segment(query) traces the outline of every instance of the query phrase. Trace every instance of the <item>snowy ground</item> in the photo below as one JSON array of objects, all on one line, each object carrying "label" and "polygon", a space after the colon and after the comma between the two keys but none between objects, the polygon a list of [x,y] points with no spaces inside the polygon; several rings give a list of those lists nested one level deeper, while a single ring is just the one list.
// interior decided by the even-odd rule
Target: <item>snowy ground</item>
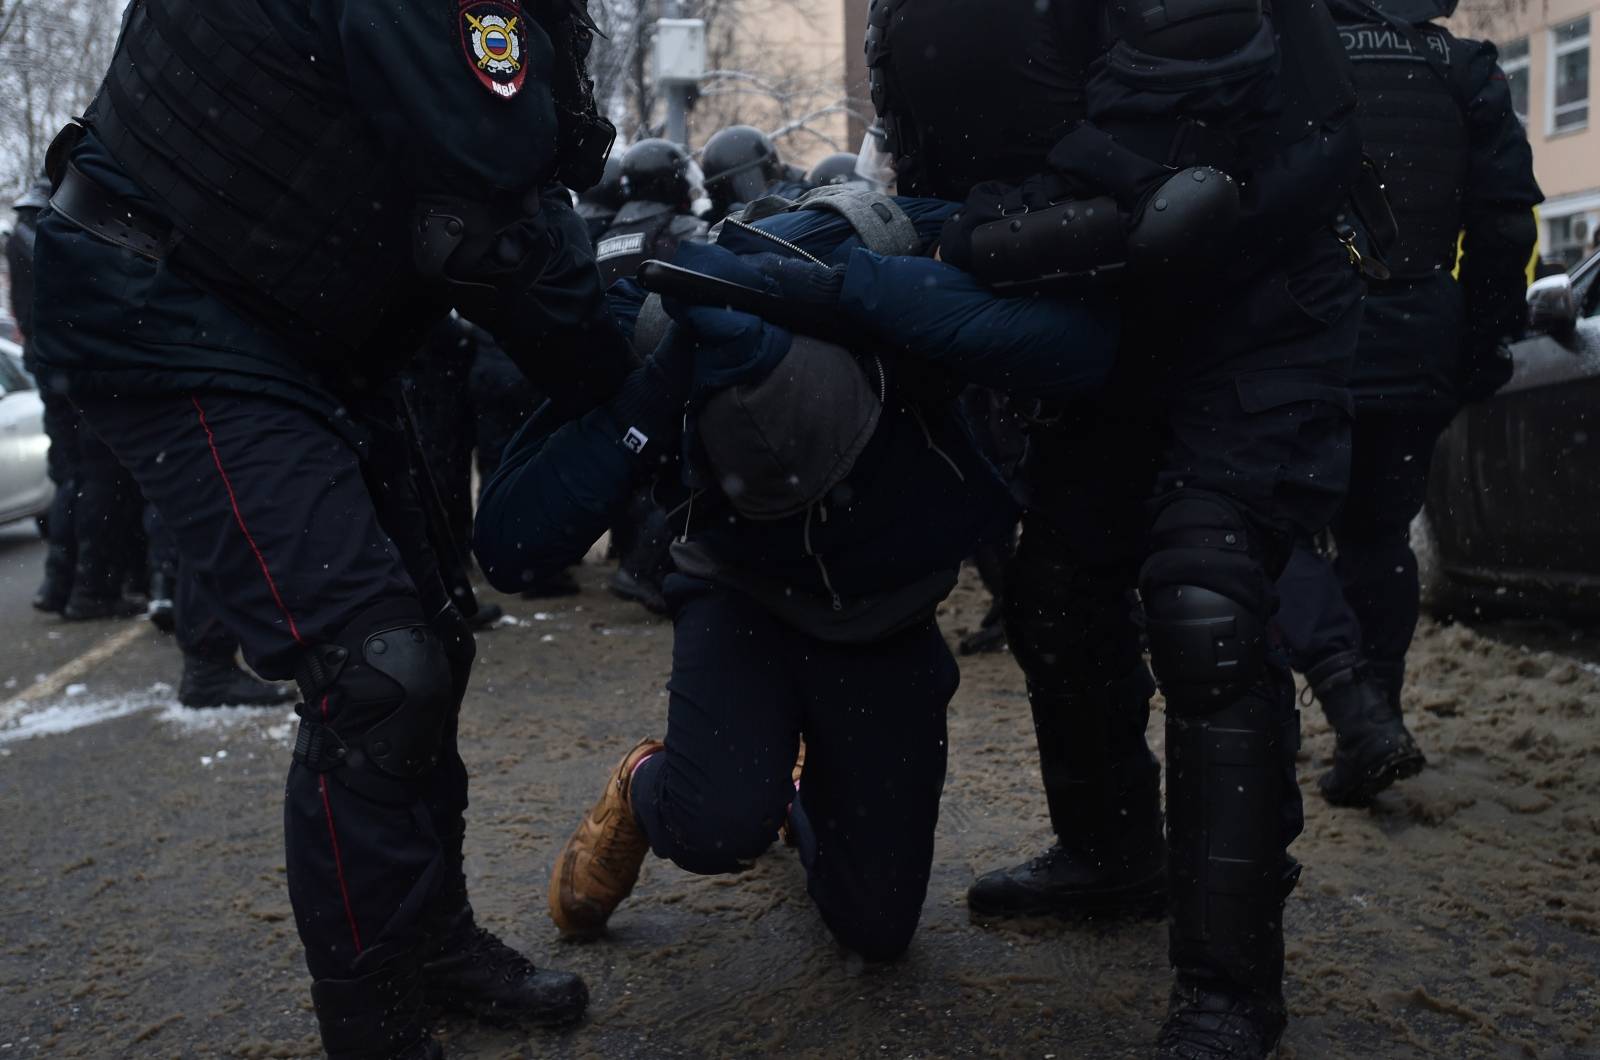
[{"label": "snowy ground", "polygon": [[[518,620],[484,636],[463,726],[464,752],[475,779],[467,850],[477,903],[484,920],[541,961],[582,970],[594,991],[592,1019],[574,1032],[528,1036],[444,1026],[452,1056],[1137,1056],[1160,1020],[1167,984],[1162,926],[973,925],[962,898],[975,873],[1037,852],[1047,833],[1021,679],[1007,655],[967,660],[951,723],[951,761],[935,875],[920,936],[904,963],[866,968],[831,944],[807,903],[793,854],[779,846],[741,878],[699,879],[654,862],[604,942],[560,945],[543,911],[550,858],[625,747],[662,727],[669,627],[598,592],[599,569],[586,569],[584,597],[558,606],[503,601]],[[93,633],[123,640],[77,671],[44,618],[29,615],[0,653],[8,697],[55,673],[47,693],[0,703],[0,1056],[299,1056],[315,1053],[314,1028],[283,880],[279,799],[292,730],[286,710],[191,713],[172,705],[175,653],[155,637],[115,623]],[[1333,741],[1315,708],[1306,712],[1304,763],[1308,829],[1294,850],[1306,873],[1289,906],[1289,1057],[1600,1057],[1600,671],[1596,637],[1503,626],[1484,633],[1428,626],[1416,649],[1407,704],[1431,767],[1365,812],[1332,811],[1314,793]],[[951,636],[977,620],[980,600],[965,583],[947,609]]]}]

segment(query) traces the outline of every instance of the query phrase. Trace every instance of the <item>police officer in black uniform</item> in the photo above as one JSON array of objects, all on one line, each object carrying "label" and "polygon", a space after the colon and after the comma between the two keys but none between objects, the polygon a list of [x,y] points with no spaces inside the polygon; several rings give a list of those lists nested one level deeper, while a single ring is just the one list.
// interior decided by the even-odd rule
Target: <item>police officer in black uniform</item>
[{"label": "police officer in black uniform", "polygon": [[803,175],[785,164],[770,137],[752,126],[736,125],[720,130],[709,139],[702,153],[702,165],[705,175],[705,185],[713,207],[707,218],[713,224],[747,204],[770,194],[794,200],[807,190]]},{"label": "police officer in black uniform", "polygon": [[[940,254],[1006,291],[1029,292],[1040,273],[1106,277],[1125,308],[1118,366],[1101,401],[1049,410],[1050,428],[1034,430],[1020,474],[1027,511],[1007,597],[1009,642],[1026,674],[1056,845],[1037,859],[977,880],[968,899],[979,914],[1129,914],[1159,908],[1169,893],[1175,988],[1156,1052],[1161,1057],[1266,1057],[1284,1029],[1282,907],[1298,873],[1286,849],[1302,825],[1293,761],[1299,733],[1290,670],[1269,636],[1277,580],[1295,539],[1328,523],[1346,485],[1349,427],[1347,373],[1358,326],[1361,282],[1353,263],[1355,234],[1334,221],[1361,173],[1348,66],[1324,7],[1224,0],[1130,6],[1084,0],[1043,6],[1026,0],[876,0],[869,18],[868,64],[903,192],[966,200],[962,214],[947,227]],[[1153,683],[1141,656],[1141,621],[1167,706],[1167,834],[1157,795],[1161,770],[1144,741]]]},{"label": "police officer in black uniform", "polygon": [[623,203],[621,183],[621,156],[614,151],[607,159],[601,181],[579,194],[576,209],[580,217],[584,220],[592,242],[597,242],[611,224]]},{"label": "police officer in black uniform", "polygon": [[621,185],[624,202],[610,226],[596,244],[596,259],[606,286],[619,279],[633,277],[641,264],[650,259],[670,260],[682,241],[704,241],[708,225],[691,211],[696,201],[704,198],[704,180],[699,167],[682,147],[663,139],[646,139],[629,147],[621,162]]},{"label": "police officer in black uniform", "polygon": [[[50,440],[46,470],[56,489],[46,521],[47,547],[44,578],[32,601],[33,608],[74,621],[129,617],[145,610],[145,602],[128,591],[141,593],[143,540],[139,524],[141,504],[134,482],[99,439],[82,428],[79,415],[66,398],[45,388],[42,393],[44,431]],[[18,221],[6,244],[14,312],[23,340],[24,368],[38,374],[31,334],[33,330],[33,254],[39,214],[48,203],[50,184],[42,178],[14,203]]]},{"label": "police officer in black uniform", "polygon": [[821,160],[807,173],[806,182],[810,187],[821,187],[852,183],[870,183],[858,173],[858,155],[850,152],[837,152],[827,156]]},{"label": "police officer in black uniform", "polygon": [[[671,260],[681,242],[705,240],[709,226],[692,212],[697,203],[703,207],[706,194],[702,170],[683,148],[665,139],[647,139],[632,145],[622,157],[620,180],[625,201],[613,223],[596,244],[596,256],[605,284],[633,277],[645,260]],[[665,614],[667,609],[660,582],[670,567],[668,552],[672,537],[663,512],[654,501],[649,488],[643,488],[617,516],[610,533],[619,564],[608,580],[608,589],[618,597],[638,602],[654,613]]]},{"label": "police officer in black uniform", "polygon": [[253,668],[267,679],[295,678],[305,699],[284,802],[288,883],[325,1050],[336,1058],[441,1056],[423,1023],[427,1009],[544,1025],[580,1018],[588,991],[575,975],[538,969],[475,922],[462,870],[467,774],[456,748],[457,719],[475,648],[441,575],[399,410],[396,371],[426,327],[453,307],[487,328],[568,415],[613,394],[633,360],[604,305],[591,247],[567,189],[596,181],[613,132],[596,114],[584,66],[592,30],[581,0],[467,0],[451,5],[373,0],[137,0],[129,6],[112,66],[85,118],[52,145],[55,191],[36,238],[36,346],[43,385],[67,395],[136,477]]},{"label": "police officer in black uniform", "polygon": [[[44,578],[31,603],[36,610],[57,614],[64,608],[71,593],[76,556],[76,538],[73,515],[76,486],[79,416],[64,397],[46,390],[41,392],[44,430],[51,443],[47,456],[47,471],[55,490],[46,520],[47,547]],[[22,338],[24,368],[36,373],[31,337],[33,330],[33,257],[39,212],[47,206],[51,188],[48,181],[41,178],[13,203],[17,221],[4,246],[8,265],[13,315]]]},{"label": "police officer in black uniform", "polygon": [[1318,780],[1321,792],[1336,805],[1365,805],[1384,787],[1423,768],[1424,758],[1401,718],[1405,659],[1418,619],[1418,569],[1409,544],[1408,526],[1424,503],[1431,450],[1462,403],[1485,399],[1509,378],[1511,365],[1500,344],[1523,324],[1526,271],[1537,238],[1532,208],[1541,201],[1525,131],[1517,118],[1493,44],[1457,38],[1430,20],[1450,17],[1455,0],[1329,0],[1356,78],[1362,134],[1367,153],[1379,163],[1398,222],[1398,241],[1386,259],[1393,277],[1370,285],[1353,379],[1356,414],[1349,495],[1332,528],[1338,556],[1333,564],[1302,540],[1279,583],[1282,628],[1293,665],[1306,676],[1337,736],[1332,769]]}]

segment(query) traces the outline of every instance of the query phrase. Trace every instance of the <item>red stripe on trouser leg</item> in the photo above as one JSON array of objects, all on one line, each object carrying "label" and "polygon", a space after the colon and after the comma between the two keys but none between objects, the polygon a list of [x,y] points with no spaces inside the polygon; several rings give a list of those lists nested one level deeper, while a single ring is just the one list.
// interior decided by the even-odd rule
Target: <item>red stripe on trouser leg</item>
[{"label": "red stripe on trouser leg", "polygon": [[[238,503],[237,497],[217,447],[215,437],[198,398],[192,395],[191,400],[196,410],[200,425],[205,433],[212,458],[228,497],[235,520],[259,567],[272,597],[284,618],[296,644],[304,644],[304,640],[280,592],[266,560],[249,529]],[[325,776],[319,776],[318,781],[339,888],[356,953],[360,955],[363,949],[358,926],[349,895]],[[328,702],[325,694],[319,705],[324,719],[328,717]]]},{"label": "red stripe on trouser leg", "polygon": [[246,525],[230,479],[223,465],[212,430],[208,423],[203,409],[197,397],[191,396],[191,400],[197,411],[200,424],[206,435],[213,460],[229,499],[236,522],[255,558],[261,570],[270,592],[284,618],[293,637],[297,644],[304,644],[303,639],[281,595],[264,556]]}]

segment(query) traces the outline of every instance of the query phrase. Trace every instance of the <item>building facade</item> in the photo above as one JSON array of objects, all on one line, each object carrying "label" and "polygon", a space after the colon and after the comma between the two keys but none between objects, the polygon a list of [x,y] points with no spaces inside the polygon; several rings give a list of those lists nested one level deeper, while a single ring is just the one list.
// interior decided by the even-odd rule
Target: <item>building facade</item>
[{"label": "building facade", "polygon": [[1600,5],[1593,0],[1484,0],[1460,8],[1450,27],[1461,35],[1489,39],[1497,44],[1516,108],[1525,125],[1534,156],[1536,174],[1548,201],[1540,208],[1540,253],[1544,261],[1572,267],[1594,247],[1600,234],[1600,118],[1590,100],[1593,34],[1600,31]]}]

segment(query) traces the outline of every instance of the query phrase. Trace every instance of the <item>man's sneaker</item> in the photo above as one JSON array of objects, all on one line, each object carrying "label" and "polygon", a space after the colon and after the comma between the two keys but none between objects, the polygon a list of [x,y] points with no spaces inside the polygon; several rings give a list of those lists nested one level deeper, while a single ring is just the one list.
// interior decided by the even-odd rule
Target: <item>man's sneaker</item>
[{"label": "man's sneaker", "polygon": [[1213,986],[1180,980],[1172,990],[1167,1018],[1158,1038],[1155,1051],[1156,1060],[1265,1060],[1273,1055],[1286,1024],[1286,1014],[1281,1001],[1270,1005],[1259,1004]]},{"label": "man's sneaker", "polygon": [[576,1022],[583,1017],[589,998],[587,987],[579,976],[570,972],[537,969],[532,962],[487,930],[476,924],[469,906],[455,916],[455,923],[435,956],[423,963],[422,976],[427,1003],[452,1014],[465,1015],[491,1024],[508,1025],[558,1026]]},{"label": "man's sneaker", "polygon": [[179,703],[188,708],[209,708],[225,706],[270,706],[292,702],[297,696],[293,687],[263,681],[244,671],[232,659],[220,660],[185,654],[184,668],[178,694]]},{"label": "man's sneaker", "polygon": [[557,856],[547,895],[551,919],[565,938],[588,938],[601,934],[614,910],[632,891],[649,847],[648,840],[634,815],[630,794],[634,770],[644,759],[665,749],[660,741],[646,739],[624,755],[598,801]]},{"label": "man's sneaker", "polygon": [[973,913],[987,917],[1059,916],[1073,918],[1156,918],[1166,914],[1167,874],[1161,847],[1129,863],[1108,859],[1094,859],[1067,849],[1058,843],[1043,854],[1017,866],[988,873],[977,880],[968,890],[968,904]]},{"label": "man's sneaker", "polygon": [[1328,802],[1340,806],[1367,806],[1381,792],[1397,781],[1419,774],[1427,762],[1405,725],[1401,715],[1377,681],[1369,679],[1359,667],[1345,667],[1325,675],[1319,673],[1312,686],[1337,737],[1333,767],[1318,780],[1319,788]]}]

